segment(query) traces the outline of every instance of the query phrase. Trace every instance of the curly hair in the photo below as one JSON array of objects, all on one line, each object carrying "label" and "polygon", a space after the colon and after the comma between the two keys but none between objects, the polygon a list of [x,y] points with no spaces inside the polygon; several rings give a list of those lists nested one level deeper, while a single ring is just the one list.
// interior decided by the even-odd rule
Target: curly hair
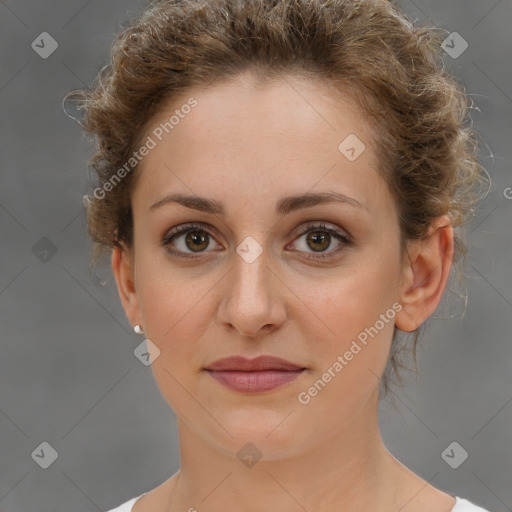
[{"label": "curly hair", "polygon": [[[425,238],[429,227],[437,217],[448,215],[455,230],[455,252],[453,264],[461,278],[461,259],[465,262],[467,250],[462,229],[470,218],[481,195],[480,186],[487,180],[478,160],[477,136],[472,129],[469,114],[470,104],[462,86],[444,69],[440,31],[428,26],[416,26],[391,2],[379,0],[160,0],[150,4],[143,13],[120,32],[112,45],[111,62],[99,72],[94,84],[86,91],[72,91],[65,100],[76,99],[84,112],[82,127],[97,138],[97,149],[90,162],[97,176],[97,189],[87,202],[88,233],[94,243],[93,264],[103,254],[122,242],[128,247],[132,247],[132,215],[130,197],[136,182],[138,165],[129,158],[140,145],[149,123],[165,101],[184,96],[191,89],[217,79],[230,79],[250,70],[255,81],[275,79],[282,75],[315,78],[331,87],[333,94],[350,95],[362,109],[377,135],[376,146],[381,166],[379,172],[395,199],[400,225],[402,255],[406,254],[406,241]],[[381,382],[381,390],[386,395],[395,376],[402,382],[398,369],[404,368],[401,352],[413,352],[416,367],[416,346],[424,324],[413,332],[412,343],[396,326],[388,360]]]}]

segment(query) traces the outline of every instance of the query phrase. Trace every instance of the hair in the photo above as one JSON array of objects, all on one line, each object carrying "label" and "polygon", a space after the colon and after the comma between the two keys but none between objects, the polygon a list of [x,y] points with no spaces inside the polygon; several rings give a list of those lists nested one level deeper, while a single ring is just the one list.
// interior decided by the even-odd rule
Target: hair
[{"label": "hair", "polygon": [[[428,26],[416,26],[392,3],[382,0],[160,0],[149,4],[142,14],[120,32],[113,43],[110,63],[99,71],[94,83],[87,91],[72,91],[65,99],[75,98],[84,112],[81,124],[87,133],[96,136],[98,144],[90,163],[97,176],[97,187],[104,187],[139,147],[146,128],[163,104],[218,79],[230,80],[250,72],[255,82],[260,83],[284,76],[309,77],[329,86],[334,94],[349,95],[363,110],[374,132],[381,174],[396,201],[401,237],[401,255],[406,255],[406,241],[426,239],[432,221],[447,214],[454,229],[455,242],[454,267],[461,278],[461,259],[465,262],[467,250],[462,229],[473,214],[485,180],[484,171],[478,162],[477,136],[472,129],[469,113],[470,104],[462,86],[444,69],[440,31]],[[138,174],[136,166],[100,197],[89,195],[86,206],[88,233],[94,244],[93,263],[116,246],[132,247],[132,215],[130,199]],[[398,371],[404,367],[402,353],[413,353],[416,367],[416,346],[424,324],[412,332],[412,342],[395,326],[392,346],[379,390],[387,395],[393,380],[403,381]]]}]

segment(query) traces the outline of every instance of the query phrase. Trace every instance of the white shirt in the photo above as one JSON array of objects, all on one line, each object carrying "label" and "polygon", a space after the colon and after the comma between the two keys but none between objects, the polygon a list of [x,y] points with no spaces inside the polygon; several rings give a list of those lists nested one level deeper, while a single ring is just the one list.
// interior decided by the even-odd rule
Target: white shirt
[{"label": "white shirt", "polygon": [[[450,512],[491,512],[486,509],[480,507],[465,499],[455,496],[456,503]],[[146,494],[145,492],[139,496],[130,500],[116,508],[106,512],[131,512],[134,505],[137,500]]]}]

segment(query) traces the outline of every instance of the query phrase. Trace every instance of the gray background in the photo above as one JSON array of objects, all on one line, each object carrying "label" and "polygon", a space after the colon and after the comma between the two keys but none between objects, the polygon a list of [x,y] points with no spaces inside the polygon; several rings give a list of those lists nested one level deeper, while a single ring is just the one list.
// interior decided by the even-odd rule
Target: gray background
[{"label": "gray background", "polygon": [[[0,109],[0,181],[0,309],[1,313],[0,404],[0,508],[3,512],[40,511],[95,511],[108,509],[157,486],[180,468],[175,416],[159,393],[150,371],[132,353],[143,338],[133,333],[119,302],[108,263],[98,267],[95,276],[88,273],[91,244],[86,237],[82,196],[91,192],[86,164],[94,148],[83,138],[80,126],[64,114],[60,103],[68,91],[88,85],[107,60],[111,43],[122,22],[137,14],[145,3],[141,0],[85,0],[49,1],[7,0],[0,3]],[[512,107],[511,54],[512,3],[508,0],[403,1],[402,5],[415,20],[429,20],[447,32],[458,31],[470,46],[457,60],[446,55],[446,65],[462,80],[478,108],[471,113],[482,140],[481,161],[493,179],[493,189],[476,214],[470,231],[469,302],[463,319],[461,301],[447,300],[426,334],[418,358],[421,375],[405,374],[406,386],[398,392],[398,412],[387,400],[380,403],[382,434],[387,447],[400,461],[434,485],[454,495],[464,496],[491,510],[512,510],[512,273],[510,269],[512,241],[512,200],[505,198],[504,190],[512,185],[510,168]],[[469,458],[456,470],[449,467],[440,454],[455,440],[469,453]],[[48,59],[41,58],[30,46],[41,32],[48,32],[60,45]],[[31,454],[45,441],[59,453],[51,467],[42,469]]]}]

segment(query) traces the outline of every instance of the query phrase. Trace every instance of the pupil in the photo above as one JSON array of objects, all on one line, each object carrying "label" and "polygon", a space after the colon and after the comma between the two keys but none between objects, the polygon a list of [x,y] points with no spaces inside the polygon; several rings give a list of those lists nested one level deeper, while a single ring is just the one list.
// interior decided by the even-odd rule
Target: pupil
[{"label": "pupil", "polygon": [[[196,232],[189,232],[186,237],[186,242],[192,244],[189,247],[191,250],[198,251],[202,250],[206,248],[208,244],[204,232],[194,231]],[[312,232],[307,236],[308,242],[312,242],[313,245],[318,247],[311,247],[315,250],[321,251],[327,249],[329,245],[329,239],[330,235],[324,232],[320,232]]]},{"label": "pupil", "polygon": [[[208,244],[206,240],[206,236],[197,233],[204,233],[202,232],[197,231],[193,232],[189,232],[186,237],[186,242],[192,242],[192,245],[188,247],[192,250],[201,250],[206,248]],[[203,246],[199,246],[199,244]]]},{"label": "pupil", "polygon": [[[322,245],[322,242],[326,242],[327,240],[327,244],[324,243],[322,247],[320,247],[320,250],[324,250],[328,248],[329,245],[328,238],[330,235],[324,232],[311,232],[309,236],[308,237],[308,242],[312,240],[314,245]],[[316,250],[313,246],[312,248]]]}]

